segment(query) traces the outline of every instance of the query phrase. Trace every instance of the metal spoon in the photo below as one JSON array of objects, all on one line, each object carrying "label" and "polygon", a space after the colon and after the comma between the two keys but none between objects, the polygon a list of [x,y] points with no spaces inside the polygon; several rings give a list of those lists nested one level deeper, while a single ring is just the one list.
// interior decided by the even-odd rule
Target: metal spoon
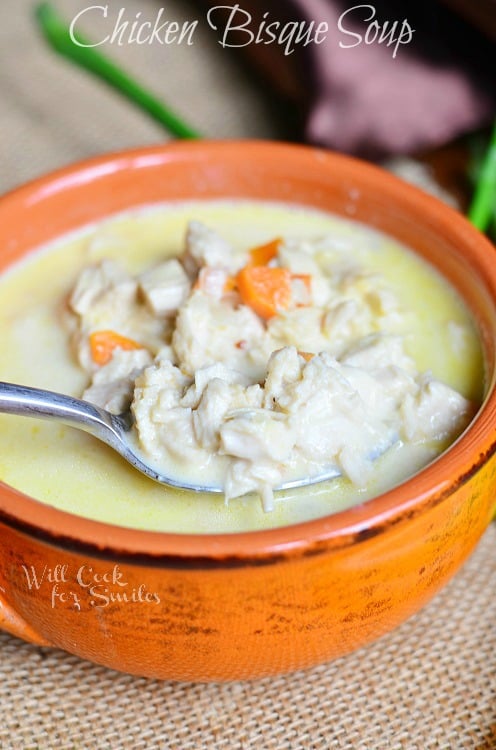
[{"label": "metal spoon", "polygon": [[[192,484],[186,480],[167,476],[143,461],[134,447],[130,435],[134,422],[134,418],[130,410],[118,415],[113,414],[86,401],[50,391],[0,381],[0,413],[4,413],[58,421],[89,433],[114,449],[135,468],[157,482],[174,487],[200,492],[224,492],[222,486]],[[288,481],[275,489],[279,490],[295,488],[320,482],[340,476],[340,471],[334,466],[319,474]]]}]

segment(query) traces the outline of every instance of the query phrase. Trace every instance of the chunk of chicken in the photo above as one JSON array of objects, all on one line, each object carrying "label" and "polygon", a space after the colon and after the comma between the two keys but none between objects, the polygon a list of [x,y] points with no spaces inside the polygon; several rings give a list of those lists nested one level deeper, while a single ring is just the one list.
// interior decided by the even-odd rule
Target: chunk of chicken
[{"label": "chunk of chicken", "polygon": [[98,264],[84,269],[80,275],[69,299],[69,307],[80,316],[90,315],[94,317],[102,308],[118,310],[133,303],[135,299],[137,290],[137,281],[127,274],[117,262],[105,260]]},{"label": "chunk of chicken", "polygon": [[181,362],[184,371],[192,375],[199,369],[217,362],[228,364],[234,369],[238,369],[256,378],[263,376],[265,369],[265,361],[258,347],[265,334],[265,328],[259,317],[247,306],[236,307],[226,300],[218,300],[197,290],[181,308],[177,317],[172,342],[177,358]]},{"label": "chunk of chicken", "polygon": [[148,306],[152,313],[161,316],[174,315],[188,296],[191,285],[189,278],[180,262],[176,259],[171,259],[141,274],[139,278],[139,287]]},{"label": "chunk of chicken", "polygon": [[117,349],[108,364],[101,367],[94,373],[91,384],[83,393],[83,398],[116,414],[120,413],[129,407],[133,396],[135,380],[145,368],[151,364],[152,358],[148,351],[143,349],[128,351]]},{"label": "chunk of chicken", "polygon": [[231,273],[235,273],[246,263],[246,254],[235,253],[228,242],[221,237],[218,233],[198,221],[191,221],[188,226],[186,237],[186,250],[182,258],[185,268],[190,275],[195,276],[203,266],[226,268]]}]

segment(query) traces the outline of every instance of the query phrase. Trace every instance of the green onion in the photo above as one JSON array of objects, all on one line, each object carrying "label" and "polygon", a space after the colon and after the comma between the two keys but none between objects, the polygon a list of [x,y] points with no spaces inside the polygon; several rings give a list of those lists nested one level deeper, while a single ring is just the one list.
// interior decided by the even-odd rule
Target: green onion
[{"label": "green onion", "polygon": [[496,122],[490,138],[489,144],[481,165],[478,175],[474,195],[468,211],[468,219],[481,231],[486,233],[495,215],[496,205]]},{"label": "green onion", "polygon": [[43,34],[53,49],[66,58],[105,81],[111,86],[140,107],[167,129],[171,134],[179,138],[188,139],[201,138],[200,134],[186,123],[152,94],[106,57],[90,46],[85,45],[92,44],[79,34],[73,33],[73,38],[83,46],[78,45],[71,38],[69,28],[58,15],[53,7],[48,2],[44,2],[35,7],[35,17]]}]

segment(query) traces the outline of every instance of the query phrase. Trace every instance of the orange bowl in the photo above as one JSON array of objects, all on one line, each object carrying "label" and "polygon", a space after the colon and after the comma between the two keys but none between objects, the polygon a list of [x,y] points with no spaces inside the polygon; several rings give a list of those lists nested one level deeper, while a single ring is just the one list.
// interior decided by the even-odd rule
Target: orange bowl
[{"label": "orange bowl", "polygon": [[[184,142],[100,157],[41,178],[0,199],[0,269],[4,269],[37,246],[88,223],[139,205],[174,200],[240,198],[298,203],[354,218],[396,237],[434,264],[464,296],[478,324],[486,361],[486,399],[472,425],[446,453],[408,481],[367,503],[320,519],[273,530],[221,535],[185,535],[133,530],[86,519],[57,510],[4,485],[0,486],[0,627],[34,643],[59,647],[86,659],[133,674],[168,679],[201,681],[252,678],[311,666],[349,652],[386,633],[422,607],[446,583],[472,551],[494,513],[496,408],[495,377],[496,307],[496,267],[494,249],[459,213],[372,165],[318,149],[262,142]],[[72,593],[89,591],[94,582],[103,582],[112,596],[99,607],[92,606],[89,596],[70,597]],[[45,576],[41,586],[25,573],[32,569]]]}]

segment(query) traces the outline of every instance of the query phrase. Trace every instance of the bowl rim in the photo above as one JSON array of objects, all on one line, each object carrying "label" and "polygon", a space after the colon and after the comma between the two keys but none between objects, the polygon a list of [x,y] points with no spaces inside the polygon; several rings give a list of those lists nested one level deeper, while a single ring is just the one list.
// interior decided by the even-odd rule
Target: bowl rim
[{"label": "bowl rim", "polygon": [[[53,507],[0,482],[0,522],[51,545],[107,559],[118,559],[137,564],[197,567],[271,563],[295,555],[312,555],[331,548],[342,548],[380,534],[391,526],[405,521],[439,503],[453,491],[453,487],[464,484],[496,451],[496,404],[495,373],[491,373],[490,383],[484,402],[469,427],[448,449],[426,467],[399,485],[361,504],[327,516],[276,528],[230,533],[206,534],[187,534],[135,529],[86,518]],[[446,231],[467,249],[490,284],[492,298],[496,305],[496,264],[491,264],[491,253],[495,252],[494,246],[459,213],[446,204],[377,166],[353,157],[306,145],[258,140],[200,141],[171,142],[107,153],[57,169],[17,187],[0,197],[0,207],[5,208],[10,203],[25,203],[46,191],[59,190],[72,181],[89,181],[106,170],[119,171],[135,168],[141,163],[165,164],[170,158],[200,157],[207,151],[218,158],[241,149],[252,157],[277,154],[281,159],[316,159],[338,163],[352,171],[357,169],[390,197],[401,195],[402,204],[416,207],[430,225]]]}]

